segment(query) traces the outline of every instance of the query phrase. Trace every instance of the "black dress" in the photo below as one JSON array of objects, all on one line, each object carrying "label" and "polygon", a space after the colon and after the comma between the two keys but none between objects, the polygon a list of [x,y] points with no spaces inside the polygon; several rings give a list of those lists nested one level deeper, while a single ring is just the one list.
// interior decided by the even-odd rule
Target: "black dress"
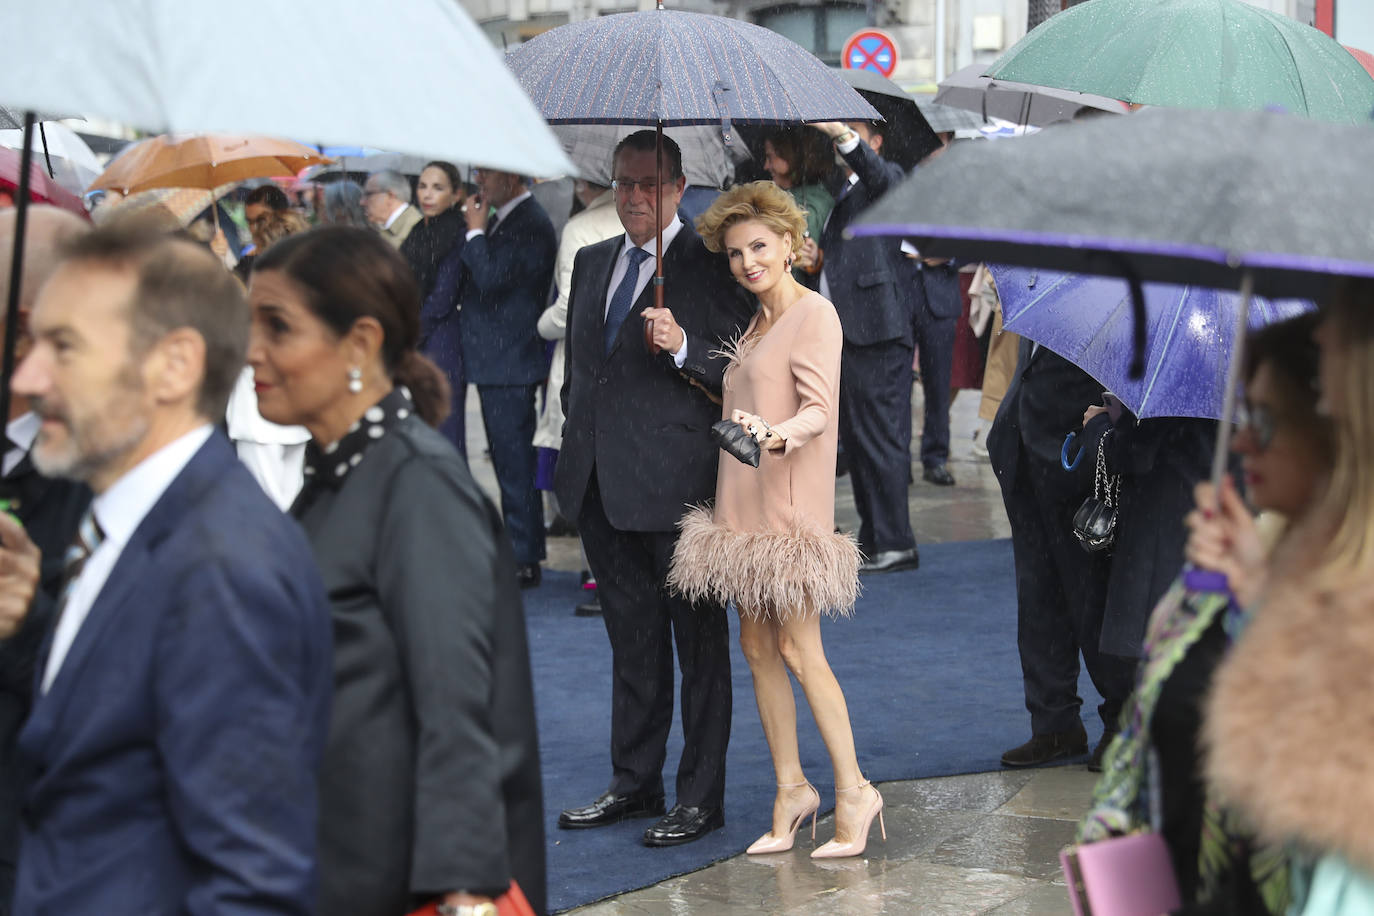
[{"label": "black dress", "polygon": [[449,890],[499,894],[514,876],[538,913],[545,909],[545,862],[541,782],[525,619],[514,575],[514,562],[497,513],[451,445],[419,419],[400,388],[379,403],[333,448],[307,448],[306,485],[292,509],[311,541],[333,609],[335,690],[331,729],[320,776],[320,912],[368,916],[398,916]]}]

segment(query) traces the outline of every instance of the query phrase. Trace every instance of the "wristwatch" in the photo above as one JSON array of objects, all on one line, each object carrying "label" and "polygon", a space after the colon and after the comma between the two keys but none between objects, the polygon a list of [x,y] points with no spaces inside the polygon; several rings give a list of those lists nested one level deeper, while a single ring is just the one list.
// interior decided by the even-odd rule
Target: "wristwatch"
[{"label": "wristwatch", "polygon": [[477,904],[466,904],[460,905],[438,904],[437,909],[439,916],[498,916],[498,911],[495,903],[488,901]]}]

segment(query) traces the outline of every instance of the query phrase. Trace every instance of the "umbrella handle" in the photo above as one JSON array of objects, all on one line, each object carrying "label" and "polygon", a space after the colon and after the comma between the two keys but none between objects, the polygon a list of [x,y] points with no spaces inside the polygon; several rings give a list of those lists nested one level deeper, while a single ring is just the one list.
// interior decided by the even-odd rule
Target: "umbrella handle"
[{"label": "umbrella handle", "polygon": [[1069,449],[1075,441],[1077,437],[1077,433],[1071,431],[1066,437],[1061,448],[1061,467],[1067,472],[1071,472],[1077,469],[1081,463],[1084,454],[1086,449],[1082,447],[1079,448],[1077,453],[1071,460],[1069,457]]}]

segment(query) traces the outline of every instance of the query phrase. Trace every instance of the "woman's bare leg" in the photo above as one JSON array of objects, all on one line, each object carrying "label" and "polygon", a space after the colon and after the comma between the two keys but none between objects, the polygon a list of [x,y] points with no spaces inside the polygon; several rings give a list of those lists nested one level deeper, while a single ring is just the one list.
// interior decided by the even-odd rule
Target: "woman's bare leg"
[{"label": "woman's bare leg", "polygon": [[[858,763],[845,697],[826,659],[821,639],[819,614],[809,614],[779,623],[778,650],[788,668],[801,684],[823,740],[831,757],[836,790],[847,790],[859,785],[864,780]],[[836,791],[836,841],[850,842],[858,831],[864,814],[873,802],[871,790],[858,792]]]},{"label": "woman's bare leg", "polygon": [[795,816],[813,797],[800,763],[797,735],[795,701],[787,668],[779,651],[779,627],[774,621],[754,620],[742,612],[740,618],[740,643],[751,670],[760,718],[773,762],[778,789],[774,801],[772,835],[778,838],[788,831]]}]

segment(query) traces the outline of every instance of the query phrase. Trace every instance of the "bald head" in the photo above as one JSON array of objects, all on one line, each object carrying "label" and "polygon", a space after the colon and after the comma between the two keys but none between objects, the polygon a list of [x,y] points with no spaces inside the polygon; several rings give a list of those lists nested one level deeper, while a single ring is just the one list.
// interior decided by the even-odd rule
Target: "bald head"
[{"label": "bald head", "polygon": [[[19,308],[23,314],[29,312],[40,288],[55,271],[63,256],[63,249],[73,240],[89,231],[92,226],[73,213],[49,205],[35,204],[28,208]],[[8,301],[11,267],[17,211],[10,209],[0,211],[0,304]]]}]

